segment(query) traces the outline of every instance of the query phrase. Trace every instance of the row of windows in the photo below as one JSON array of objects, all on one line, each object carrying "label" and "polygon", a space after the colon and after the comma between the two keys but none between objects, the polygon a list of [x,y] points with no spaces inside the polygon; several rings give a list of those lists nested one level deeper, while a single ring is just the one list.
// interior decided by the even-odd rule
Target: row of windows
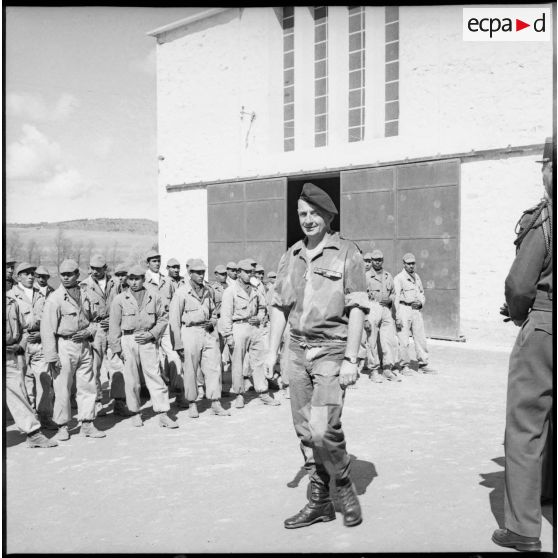
[{"label": "row of windows", "polygon": [[327,5],[313,8],[314,26],[314,118],[315,122],[314,127],[314,141],[315,147],[319,147],[327,145],[328,139],[328,10]]},{"label": "row of windows", "polygon": [[348,142],[354,142],[364,140],[365,118],[365,10],[364,6],[357,6],[349,8],[349,94],[348,105],[349,109],[348,116]]},{"label": "row of windows", "polygon": [[294,150],[295,119],[294,118],[294,24],[294,7],[285,7],[283,10],[283,18],[282,22],[283,32],[283,52],[284,56],[283,73],[284,113],[284,151],[290,151]]}]

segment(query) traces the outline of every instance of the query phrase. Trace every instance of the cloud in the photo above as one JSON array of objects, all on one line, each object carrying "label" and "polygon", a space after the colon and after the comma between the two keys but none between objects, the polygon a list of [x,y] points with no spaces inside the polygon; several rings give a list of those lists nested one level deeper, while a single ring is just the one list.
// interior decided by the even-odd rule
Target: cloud
[{"label": "cloud", "polygon": [[73,95],[69,93],[62,93],[56,102],[51,106],[48,105],[40,94],[21,93],[9,93],[6,97],[6,112],[9,117],[19,117],[33,121],[42,122],[62,120],[71,115],[80,104],[78,99]]},{"label": "cloud", "polygon": [[147,55],[140,58],[137,58],[131,61],[130,66],[132,70],[136,71],[150,75],[154,75],[156,71],[156,52],[155,48],[151,48]]}]

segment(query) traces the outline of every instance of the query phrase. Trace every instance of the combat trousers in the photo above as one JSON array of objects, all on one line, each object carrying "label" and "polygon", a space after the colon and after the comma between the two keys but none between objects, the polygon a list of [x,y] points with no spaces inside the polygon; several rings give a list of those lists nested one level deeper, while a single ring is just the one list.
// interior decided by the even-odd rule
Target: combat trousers
[{"label": "combat trousers", "polygon": [[295,430],[300,441],[300,447],[305,460],[304,466],[308,473],[311,481],[327,487],[332,476],[338,484],[350,476],[350,458],[346,450],[346,444],[341,422],[341,418],[345,394],[339,383],[339,374],[345,350],[345,345],[308,348],[292,340],[288,347],[288,369],[292,416]]},{"label": "combat trousers", "polygon": [[17,366],[17,357],[12,353],[6,353],[5,383],[6,403],[14,421],[18,429],[24,433],[29,434],[40,429],[41,425],[36,414],[27,399],[22,373]]},{"label": "combat trousers", "polygon": [[185,397],[190,403],[197,399],[198,379],[201,373],[205,386],[205,395],[208,400],[219,400],[221,396],[222,383],[221,372],[221,358],[218,335],[215,329],[211,334],[202,327],[198,326],[191,326],[187,327],[183,325],[181,329],[181,334],[184,351],[184,389]]},{"label": "combat trousers", "polygon": [[418,364],[428,364],[428,352],[423,319],[421,311],[405,305],[400,304],[399,309],[399,317],[402,322],[402,328],[398,333],[400,357],[400,363],[401,367],[408,366],[410,362],[409,351],[409,336],[412,332]]},{"label": "combat trousers", "polygon": [[234,348],[231,358],[232,382],[231,392],[238,394],[244,393],[244,370],[245,360],[249,358],[249,365],[252,372],[252,377],[255,389],[259,394],[268,391],[268,382],[265,376],[264,365],[265,352],[260,327],[246,323],[233,323],[232,334],[233,332]]},{"label": "combat trousers", "polygon": [[78,421],[93,421],[97,415],[95,407],[97,390],[93,368],[93,360],[91,344],[88,340],[76,342],[58,337],[58,353],[61,365],[53,374],[53,385],[55,397],[53,419],[58,425],[66,425],[71,419],[70,392],[75,375],[76,391],[76,398],[78,410]]},{"label": "combat trousers", "polygon": [[112,381],[116,383],[123,382],[127,406],[129,410],[135,413],[139,412],[141,407],[140,394],[140,371],[142,371],[145,379],[145,384],[149,392],[154,412],[167,412],[170,408],[168,393],[168,389],[160,373],[157,347],[154,341],[144,344],[139,344],[135,341],[133,333],[129,335],[122,335],[121,343],[124,366],[122,376],[117,374]]},{"label": "combat trousers", "polygon": [[168,324],[164,331],[160,342],[161,356],[160,360],[162,365],[168,376],[169,382],[169,389],[180,389],[183,384],[183,372],[181,360],[177,352],[173,349],[170,336],[170,330]]},{"label": "combat trousers", "polygon": [[504,512],[506,528],[521,535],[531,537],[540,537],[541,529],[541,499],[544,450],[547,442],[553,402],[552,387],[553,387],[552,312],[533,310],[521,328],[510,356],[506,411]]},{"label": "combat trousers", "polygon": [[[397,343],[395,325],[390,308],[382,306],[379,302],[370,301],[370,312],[366,318],[370,325],[370,331],[367,336],[367,340],[369,352],[369,368],[372,370],[379,370],[381,364],[384,369],[392,369],[395,363],[396,349]],[[382,363],[380,360],[378,345],[378,335],[382,354]]]},{"label": "combat trousers", "polygon": [[111,396],[115,398],[124,398],[124,393],[117,388],[112,388],[112,378],[114,374],[122,370],[122,366],[121,362],[113,357],[112,352],[108,347],[107,332],[99,327],[96,331],[92,345],[93,355],[93,367],[95,376],[96,388],[96,401],[102,401],[102,389],[101,372],[103,361],[107,369],[107,373],[111,386]]},{"label": "combat trousers", "polygon": [[44,418],[48,418],[52,417],[53,411],[53,393],[52,378],[49,372],[48,365],[45,360],[41,343],[28,343],[25,354],[25,359],[27,364],[27,368],[25,378],[25,386],[27,394],[31,407],[35,408],[39,416]]}]

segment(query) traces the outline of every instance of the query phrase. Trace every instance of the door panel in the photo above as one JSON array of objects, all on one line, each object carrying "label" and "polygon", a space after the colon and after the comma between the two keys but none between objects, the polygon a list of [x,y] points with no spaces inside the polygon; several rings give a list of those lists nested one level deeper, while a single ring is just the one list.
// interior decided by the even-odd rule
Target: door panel
[{"label": "door panel", "polygon": [[354,194],[350,193],[343,195],[343,213],[347,213],[347,217],[344,221],[344,233],[348,238],[389,239],[393,238],[395,230],[394,201],[394,191],[389,191],[370,192]]}]

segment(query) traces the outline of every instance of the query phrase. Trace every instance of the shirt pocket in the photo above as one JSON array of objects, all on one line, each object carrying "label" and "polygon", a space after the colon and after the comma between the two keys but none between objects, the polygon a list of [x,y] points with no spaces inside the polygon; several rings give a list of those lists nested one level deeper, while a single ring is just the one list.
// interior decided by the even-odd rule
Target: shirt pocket
[{"label": "shirt pocket", "polygon": [[133,310],[129,310],[123,309],[122,316],[121,325],[121,329],[126,330],[131,330],[136,328],[136,312]]},{"label": "shirt pocket", "polygon": [[63,331],[76,332],[79,328],[79,311],[72,305],[67,303],[62,305],[60,312],[61,313],[59,329]]}]

